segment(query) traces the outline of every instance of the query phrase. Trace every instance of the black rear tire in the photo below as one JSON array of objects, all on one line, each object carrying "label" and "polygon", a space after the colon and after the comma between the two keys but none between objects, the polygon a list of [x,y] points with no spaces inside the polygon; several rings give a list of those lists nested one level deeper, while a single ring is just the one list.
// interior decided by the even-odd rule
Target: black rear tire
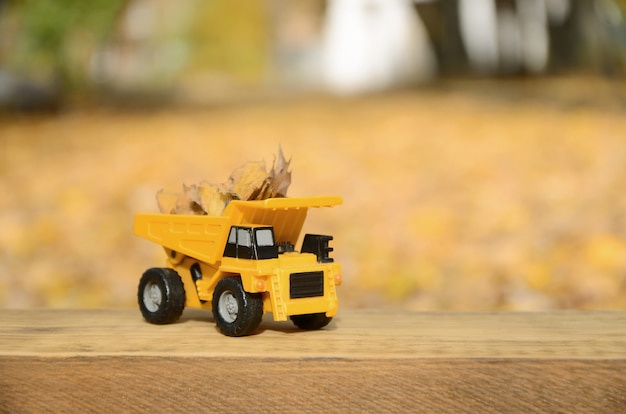
[{"label": "black rear tire", "polygon": [[138,289],[138,301],[141,312],[145,320],[154,324],[168,324],[177,321],[183,312],[185,303],[185,293],[183,283],[178,273],[171,269],[167,268],[149,268],[141,277]]},{"label": "black rear tire", "polygon": [[317,330],[322,328],[328,325],[331,321],[333,317],[328,317],[323,313],[314,313],[316,314],[293,315],[290,317],[292,321],[298,328],[306,330]]},{"label": "black rear tire", "polygon": [[219,281],[213,293],[212,308],[215,322],[222,333],[228,336],[244,336],[252,334],[256,330],[260,323],[263,315],[263,302],[260,294],[253,294],[246,292],[243,288],[241,280],[236,277],[227,277]]}]

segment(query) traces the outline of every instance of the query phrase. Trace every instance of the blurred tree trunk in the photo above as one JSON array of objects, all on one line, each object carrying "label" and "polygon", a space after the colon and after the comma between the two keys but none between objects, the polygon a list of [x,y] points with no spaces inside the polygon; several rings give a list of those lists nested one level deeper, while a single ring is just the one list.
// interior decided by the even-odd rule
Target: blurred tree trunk
[{"label": "blurred tree trunk", "polygon": [[444,75],[453,75],[466,74],[469,69],[468,58],[462,41],[459,23],[459,10],[457,0],[441,0],[433,2],[416,3],[416,8],[418,13],[425,25],[429,35],[439,66],[439,74]]}]

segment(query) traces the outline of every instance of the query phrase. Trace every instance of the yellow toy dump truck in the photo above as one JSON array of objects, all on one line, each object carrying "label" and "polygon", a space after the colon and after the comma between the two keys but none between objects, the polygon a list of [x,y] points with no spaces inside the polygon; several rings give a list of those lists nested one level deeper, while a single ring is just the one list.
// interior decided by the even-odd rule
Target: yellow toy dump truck
[{"label": "yellow toy dump truck", "polygon": [[185,306],[212,310],[216,324],[223,334],[230,336],[242,336],[252,334],[260,323],[264,312],[272,312],[275,321],[284,321],[289,317],[300,329],[320,329],[328,324],[337,311],[338,304],[336,288],[341,282],[341,267],[328,255],[333,249],[328,245],[333,236],[306,234],[300,252],[294,251],[309,208],[338,206],[343,200],[339,197],[307,197],[303,198],[273,198],[257,201],[231,201],[220,216],[163,214],[139,214],[135,216],[134,230],[136,235],[160,244],[167,254],[166,268],[149,268],[141,278],[138,290],[139,307],[145,319],[150,323],[161,324],[174,323],[180,316]]}]

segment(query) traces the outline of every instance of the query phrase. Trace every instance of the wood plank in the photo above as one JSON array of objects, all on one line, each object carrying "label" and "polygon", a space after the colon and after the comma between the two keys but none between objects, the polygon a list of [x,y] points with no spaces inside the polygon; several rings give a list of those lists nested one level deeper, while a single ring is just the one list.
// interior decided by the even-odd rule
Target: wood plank
[{"label": "wood plank", "polygon": [[104,310],[0,310],[0,355],[76,356],[113,355],[301,358],[431,358],[435,357],[458,358],[528,358],[607,359],[626,358],[626,312],[594,312],[572,311],[540,313],[448,313],[372,311],[343,311],[325,330],[309,332],[297,330],[290,322],[275,322],[265,317],[258,334],[241,338],[226,337],[217,331],[210,312],[192,309],[187,309],[178,323],[167,325],[153,325],[145,323],[137,309],[112,309]]},{"label": "wood plank", "polygon": [[356,412],[406,411],[417,412],[626,412],[626,312],[470,313],[417,313],[382,311],[343,311],[326,330],[314,332],[297,331],[290,323],[276,323],[266,318],[257,336],[230,338],[217,333],[209,312],[186,310],[179,324],[156,326],[145,323],[136,309],[108,310],[0,310],[0,412],[123,412],[174,411],[299,412],[305,411]]}]

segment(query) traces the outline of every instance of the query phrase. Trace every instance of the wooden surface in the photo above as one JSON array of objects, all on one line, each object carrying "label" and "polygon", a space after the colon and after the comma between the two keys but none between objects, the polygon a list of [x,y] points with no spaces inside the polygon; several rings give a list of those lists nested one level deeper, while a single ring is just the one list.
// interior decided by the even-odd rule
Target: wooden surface
[{"label": "wooden surface", "polygon": [[343,311],[325,330],[312,332],[297,331],[289,322],[277,323],[265,318],[258,335],[232,339],[218,333],[209,312],[186,310],[179,323],[159,327],[143,322],[137,309],[111,310],[0,310],[0,412],[177,412],[186,411],[215,412],[407,412],[626,412],[626,312],[472,313],[415,313],[380,311]]}]

